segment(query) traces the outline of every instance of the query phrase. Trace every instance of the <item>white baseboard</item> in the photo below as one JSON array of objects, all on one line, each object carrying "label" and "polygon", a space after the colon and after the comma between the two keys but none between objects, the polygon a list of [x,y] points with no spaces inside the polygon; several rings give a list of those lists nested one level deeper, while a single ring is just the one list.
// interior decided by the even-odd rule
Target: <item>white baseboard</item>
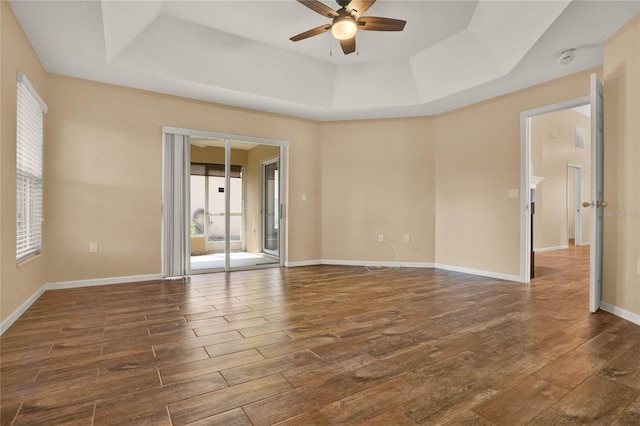
[{"label": "white baseboard", "polygon": [[323,259],[320,264],[327,265],[360,266],[383,267],[425,268],[433,268],[476,275],[481,276],[500,279],[510,281],[520,282],[520,277],[517,275],[512,275],[463,267],[427,262],[401,262],[349,260]]},{"label": "white baseboard", "polygon": [[2,335],[20,316],[26,312],[29,307],[46,291],[46,284],[33,294],[21,305],[3,321],[0,324],[0,335]]},{"label": "white baseboard", "polygon": [[285,267],[293,267],[310,266],[321,265],[323,261],[319,260],[306,260],[308,261],[303,261],[285,262]]},{"label": "white baseboard", "polygon": [[35,302],[45,291],[50,290],[64,289],[103,285],[159,280],[163,279],[162,274],[153,274],[149,275],[142,275],[118,277],[84,280],[60,282],[50,283],[46,283],[37,291],[31,296],[18,308],[3,321],[0,324],[0,335],[2,335],[28,308],[32,306]]},{"label": "white baseboard", "polygon": [[534,252],[544,252],[553,251],[557,250],[568,249],[569,246],[567,245],[562,245],[560,246],[551,247],[539,248],[534,248]]},{"label": "white baseboard", "polygon": [[321,259],[319,260],[313,260],[289,262],[284,263],[286,267],[295,267],[306,266],[325,265],[354,266],[391,267],[423,268],[433,268],[435,267],[434,263],[416,262],[399,262],[377,261],[350,260],[328,259]]},{"label": "white baseboard", "polygon": [[436,263],[435,266],[438,269],[469,274],[510,281],[520,282],[520,275],[511,275],[497,272],[481,270],[470,268]]},{"label": "white baseboard", "polygon": [[610,304],[606,302],[602,301],[599,307],[605,311],[638,325],[640,325],[640,314],[637,314],[616,306]]},{"label": "white baseboard", "polygon": [[349,260],[328,259],[324,259],[320,261],[324,265],[358,266],[385,267],[394,267],[417,268],[434,268],[435,265],[432,263],[418,262],[400,262],[378,261]]},{"label": "white baseboard", "polygon": [[126,276],[105,278],[71,281],[49,283],[45,284],[46,290],[50,290],[74,288],[84,287],[105,285],[127,283],[161,280],[163,279],[162,274],[151,274],[147,275]]}]

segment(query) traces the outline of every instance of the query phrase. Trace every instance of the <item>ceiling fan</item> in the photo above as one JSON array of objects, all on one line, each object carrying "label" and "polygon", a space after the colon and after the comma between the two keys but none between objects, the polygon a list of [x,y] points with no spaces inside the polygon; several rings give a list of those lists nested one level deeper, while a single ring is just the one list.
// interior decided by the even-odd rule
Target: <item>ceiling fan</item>
[{"label": "ceiling fan", "polygon": [[356,50],[356,34],[358,30],[377,31],[402,31],[407,21],[396,19],[377,17],[362,16],[377,0],[336,0],[341,9],[334,10],[317,0],[296,0],[300,3],[312,10],[326,17],[332,19],[332,23],[317,27],[297,35],[290,38],[290,40],[295,42],[330,31],[332,32],[333,36],[339,40],[343,51],[345,55],[352,53]]}]

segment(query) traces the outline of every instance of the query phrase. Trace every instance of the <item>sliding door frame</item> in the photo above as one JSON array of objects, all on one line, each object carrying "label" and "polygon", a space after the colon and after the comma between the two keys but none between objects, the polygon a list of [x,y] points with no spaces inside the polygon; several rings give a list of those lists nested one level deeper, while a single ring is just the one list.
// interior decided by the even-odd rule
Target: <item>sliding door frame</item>
[{"label": "sliding door frame", "polygon": [[[280,252],[280,238],[279,234],[281,230],[278,228],[278,243],[279,243],[277,251],[267,249],[266,233],[268,220],[267,219],[268,212],[267,211],[267,193],[266,186],[267,182],[266,173],[266,166],[273,164],[277,164],[278,176],[278,191],[280,188],[280,164],[281,160],[278,156],[277,158],[272,158],[261,162],[260,167],[260,171],[261,177],[260,181],[261,203],[261,215],[260,213],[261,226],[260,245],[262,252],[268,255],[281,257]],[[274,210],[278,215],[278,222],[280,222],[280,214],[281,216],[280,202],[278,206],[274,206]],[[278,201],[280,198],[280,194],[278,194]]]},{"label": "sliding door frame", "polygon": [[[223,140],[225,141],[225,187],[229,189],[230,183],[230,168],[231,142],[236,141],[253,143],[262,145],[279,146],[280,166],[279,175],[280,179],[279,186],[280,197],[279,202],[279,207],[281,214],[279,219],[280,223],[280,247],[279,266],[282,267],[286,264],[286,252],[288,221],[287,212],[288,194],[287,190],[288,174],[288,149],[290,145],[289,141],[271,139],[208,131],[166,126],[162,126],[163,138],[165,134],[175,134],[186,135],[190,137],[199,137]],[[231,267],[230,262],[230,242],[228,236],[230,232],[230,190],[225,190],[225,270],[227,271],[251,268],[245,268]],[[186,266],[187,273],[190,274],[190,262]],[[185,209],[190,205],[190,200],[188,196],[187,199]]]}]

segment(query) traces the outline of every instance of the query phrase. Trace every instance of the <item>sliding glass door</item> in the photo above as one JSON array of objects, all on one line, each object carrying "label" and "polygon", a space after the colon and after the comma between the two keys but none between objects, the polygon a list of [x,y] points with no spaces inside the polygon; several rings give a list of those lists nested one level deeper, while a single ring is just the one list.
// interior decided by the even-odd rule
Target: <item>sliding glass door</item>
[{"label": "sliding glass door", "polygon": [[190,225],[191,273],[200,273],[281,265],[280,253],[283,235],[282,230],[281,201],[282,185],[280,166],[283,146],[244,141],[201,137],[192,137],[190,168],[191,172]]}]

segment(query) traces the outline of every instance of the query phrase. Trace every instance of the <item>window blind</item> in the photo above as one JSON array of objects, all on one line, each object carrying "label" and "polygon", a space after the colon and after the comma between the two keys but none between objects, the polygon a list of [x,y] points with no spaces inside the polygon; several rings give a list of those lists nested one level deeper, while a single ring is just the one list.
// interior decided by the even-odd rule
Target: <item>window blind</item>
[{"label": "window blind", "polygon": [[43,115],[46,111],[46,106],[24,74],[18,73],[17,93],[16,172],[16,197],[17,202],[16,219],[16,258],[18,262],[38,253],[41,251],[42,232],[43,202]]},{"label": "window blind", "polygon": [[[208,176],[212,176],[225,177],[225,164],[215,164],[195,163],[191,163],[190,170],[191,175]],[[241,178],[242,176],[243,167],[236,165],[230,165],[230,178]]]}]

